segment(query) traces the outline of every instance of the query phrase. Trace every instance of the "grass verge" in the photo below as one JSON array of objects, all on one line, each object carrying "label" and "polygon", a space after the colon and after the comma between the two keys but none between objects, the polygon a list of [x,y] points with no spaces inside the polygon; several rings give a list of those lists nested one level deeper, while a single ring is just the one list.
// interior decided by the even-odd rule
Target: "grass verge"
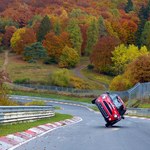
[{"label": "grass verge", "polygon": [[142,117],[146,118],[150,118],[150,116],[144,116],[132,114],[127,114],[127,116],[129,116],[133,117],[131,116],[135,117],[133,116],[141,118],[139,117],[143,118]]},{"label": "grass verge", "polygon": [[27,91],[29,92],[23,91],[12,91],[11,94],[14,95],[30,96],[42,97],[56,99],[60,100],[58,99],[63,100],[64,99],[65,100],[69,100],[77,102],[80,102],[91,103],[91,99],[93,98],[78,97],[75,97],[67,95],[54,94],[50,93],[45,93],[39,92],[41,93],[37,92],[31,92]]},{"label": "grass verge", "polygon": [[56,122],[61,120],[70,119],[72,118],[72,116],[67,114],[62,114],[56,113],[56,115],[54,117],[50,118],[48,118],[37,120],[33,122],[28,122],[13,124],[4,125],[0,125],[0,136],[4,136],[10,134],[18,132],[21,132],[33,127],[44,124],[49,123]]}]

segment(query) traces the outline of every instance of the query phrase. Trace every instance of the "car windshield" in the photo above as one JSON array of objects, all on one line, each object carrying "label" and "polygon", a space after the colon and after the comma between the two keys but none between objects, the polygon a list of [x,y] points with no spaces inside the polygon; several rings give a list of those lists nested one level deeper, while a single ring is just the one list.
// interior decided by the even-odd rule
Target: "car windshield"
[{"label": "car windshield", "polygon": [[112,95],[110,93],[110,96],[114,104],[117,108],[120,108],[121,104],[122,105],[118,98],[118,96],[116,94]]}]

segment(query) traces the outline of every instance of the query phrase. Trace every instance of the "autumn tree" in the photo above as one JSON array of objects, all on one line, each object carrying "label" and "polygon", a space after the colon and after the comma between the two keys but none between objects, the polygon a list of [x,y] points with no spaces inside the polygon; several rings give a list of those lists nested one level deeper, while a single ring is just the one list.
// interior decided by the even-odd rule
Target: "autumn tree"
[{"label": "autumn tree", "polygon": [[46,15],[42,20],[38,31],[37,34],[37,39],[40,43],[43,39],[44,40],[46,34],[50,31],[51,27],[51,23],[49,17]]},{"label": "autumn tree", "polygon": [[4,35],[3,38],[3,44],[8,47],[10,46],[10,41],[12,37],[12,36],[17,29],[13,26],[9,26],[4,30],[6,30]]},{"label": "autumn tree", "polygon": [[124,72],[127,65],[128,64],[134,60],[138,57],[142,55],[148,54],[147,48],[144,46],[139,49],[137,46],[133,45],[125,46],[124,44],[120,44],[122,45],[117,46],[113,52],[112,50],[112,56],[111,58],[114,65],[114,69],[117,75],[118,74],[122,74]]},{"label": "autumn tree", "polygon": [[119,43],[119,41],[115,38],[110,36],[106,36],[101,38],[100,38],[96,45],[95,46],[90,57],[90,60],[93,65],[94,65],[94,69],[99,72],[104,73],[110,74],[110,71],[112,66],[112,62],[111,58],[112,56],[112,52],[114,49]]},{"label": "autumn tree", "polygon": [[79,53],[77,54],[81,55],[81,51],[82,39],[81,31],[79,26],[76,20],[75,19],[71,19],[68,26],[68,30],[70,38],[71,44],[72,42],[73,48]]},{"label": "autumn tree", "polygon": [[9,26],[13,26],[18,27],[18,24],[11,19],[5,18],[0,17],[0,33],[4,33],[3,34],[5,33],[5,29]]},{"label": "autumn tree", "polygon": [[34,62],[40,59],[42,59],[46,57],[47,57],[47,51],[46,50],[40,42],[35,42],[37,43],[34,43],[25,47],[24,50],[23,55],[24,59],[30,62]]},{"label": "autumn tree", "polygon": [[19,28],[21,29],[17,29],[14,33],[10,41],[11,43],[11,48],[14,49],[15,49],[16,45],[16,44],[19,40],[20,42],[21,34],[25,33],[26,29],[24,28]]},{"label": "autumn tree", "polygon": [[22,54],[24,51],[24,49],[26,46],[36,42],[36,35],[34,31],[32,30],[34,29],[29,28],[25,28],[23,29],[19,29],[14,33],[12,38],[11,39],[11,45],[14,51],[18,54]]},{"label": "autumn tree", "polygon": [[20,3],[22,2],[16,0],[12,2],[8,5],[7,9],[4,9],[6,10],[2,12],[1,15],[7,18],[11,18],[14,21],[18,23],[20,28],[24,27],[26,26],[28,21],[32,18],[33,14],[33,12],[30,6],[25,3]]},{"label": "autumn tree", "polygon": [[86,55],[90,55],[92,52],[93,48],[96,43],[98,39],[98,31],[97,22],[94,20],[93,20],[90,25],[87,31],[87,43],[86,47],[85,52]]},{"label": "autumn tree", "polygon": [[69,40],[69,36],[67,32],[62,32],[61,35],[57,36],[54,32],[52,32],[48,33],[45,37],[45,40],[43,41],[43,45],[46,49],[48,53],[49,57],[51,57],[51,59],[52,59],[56,62],[58,63],[61,55],[62,55],[62,51],[65,46],[68,45],[70,47],[71,45]]},{"label": "autumn tree", "polygon": [[123,75],[119,75],[115,77],[114,77],[109,86],[109,89],[112,91],[122,91],[127,90],[133,86],[129,79],[127,78]]},{"label": "autumn tree", "polygon": [[41,15],[34,15],[28,22],[28,27],[34,27],[39,21],[40,23],[42,19],[43,19]]},{"label": "autumn tree", "polygon": [[79,61],[79,54],[76,52],[77,51],[72,48],[67,47],[69,46],[65,46],[62,52],[62,55],[60,57],[59,66],[62,67],[70,68],[75,67],[75,66]]},{"label": "autumn tree", "polygon": [[150,82],[150,55],[144,55],[137,58],[137,59],[130,63],[127,67],[127,69],[125,73],[127,77],[128,78],[129,78],[132,83],[135,84],[139,82],[143,83],[144,82]]}]

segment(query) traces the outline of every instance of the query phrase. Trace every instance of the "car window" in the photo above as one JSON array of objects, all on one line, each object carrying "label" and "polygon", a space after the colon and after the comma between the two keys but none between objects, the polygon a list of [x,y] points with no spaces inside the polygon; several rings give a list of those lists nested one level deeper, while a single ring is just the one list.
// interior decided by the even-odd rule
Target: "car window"
[{"label": "car window", "polygon": [[117,96],[118,95],[110,95],[111,98],[114,104],[117,108],[120,108],[121,104],[122,105]]}]

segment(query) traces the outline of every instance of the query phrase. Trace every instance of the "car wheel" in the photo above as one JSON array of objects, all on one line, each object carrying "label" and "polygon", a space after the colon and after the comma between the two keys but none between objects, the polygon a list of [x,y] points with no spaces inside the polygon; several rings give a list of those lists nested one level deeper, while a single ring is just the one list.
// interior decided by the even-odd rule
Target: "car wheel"
[{"label": "car wheel", "polygon": [[105,126],[108,127],[111,125],[108,123],[106,123]]}]

